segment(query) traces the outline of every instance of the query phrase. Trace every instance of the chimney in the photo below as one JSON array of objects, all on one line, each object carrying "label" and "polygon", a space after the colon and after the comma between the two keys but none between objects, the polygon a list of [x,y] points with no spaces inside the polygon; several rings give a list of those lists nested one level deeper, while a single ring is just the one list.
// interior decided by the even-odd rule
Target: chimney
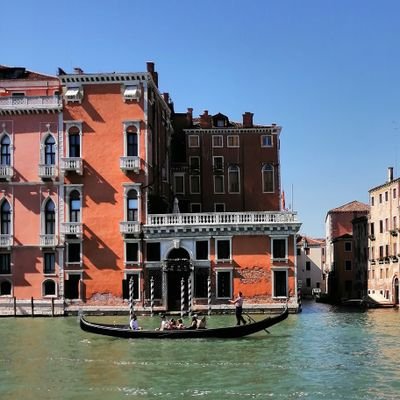
[{"label": "chimney", "polygon": [[164,101],[168,104],[169,104],[169,100],[170,100],[169,94],[168,92],[164,92],[163,95]]},{"label": "chimney", "polygon": [[250,112],[245,112],[243,115],[243,124],[244,128],[249,128],[253,127],[253,116],[254,114]]},{"label": "chimney", "polygon": [[187,108],[187,118],[186,116],[187,122],[189,127],[192,127],[193,125],[193,108]]},{"label": "chimney", "polygon": [[147,72],[151,75],[154,82],[157,88],[158,86],[158,74],[155,70],[155,66],[154,62],[148,62],[146,63],[147,67]]},{"label": "chimney", "polygon": [[77,74],[84,74],[83,70],[79,67],[75,67],[74,69],[74,73]]},{"label": "chimney", "polygon": [[207,111],[206,109],[202,115],[200,115],[200,127],[205,129],[210,128],[211,128],[212,124],[211,123],[211,117],[208,113],[208,109]]},{"label": "chimney", "polygon": [[393,180],[393,167],[388,167],[388,182],[392,182]]}]

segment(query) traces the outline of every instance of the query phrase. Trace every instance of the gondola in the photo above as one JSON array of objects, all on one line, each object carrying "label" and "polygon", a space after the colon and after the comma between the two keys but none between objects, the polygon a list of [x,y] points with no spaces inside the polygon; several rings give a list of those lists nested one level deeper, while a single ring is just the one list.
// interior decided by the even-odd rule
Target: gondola
[{"label": "gondola", "polygon": [[191,339],[214,338],[237,338],[247,336],[266,329],[284,320],[288,317],[288,307],[286,306],[282,313],[268,317],[259,321],[254,321],[250,322],[245,325],[217,328],[196,329],[194,330],[189,329],[177,330],[143,330],[133,331],[127,325],[109,324],[101,324],[88,321],[84,316],[80,316],[80,326],[82,330],[92,333],[120,338],[135,339],[143,338],[152,339]]}]

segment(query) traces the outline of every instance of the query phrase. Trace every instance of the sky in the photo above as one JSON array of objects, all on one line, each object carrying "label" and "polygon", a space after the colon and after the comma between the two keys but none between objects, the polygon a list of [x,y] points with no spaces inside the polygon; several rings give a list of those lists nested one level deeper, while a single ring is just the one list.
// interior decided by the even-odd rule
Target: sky
[{"label": "sky", "polygon": [[212,114],[221,112],[234,121],[241,121],[243,112],[254,112],[254,123],[264,125],[275,123],[281,126],[281,181],[286,199],[286,205],[298,213],[302,234],[314,237],[325,237],[325,218],[328,211],[354,200],[368,203],[368,190],[386,182],[388,166],[394,167],[394,178],[399,175],[400,95],[400,2],[396,0],[167,0],[140,1],[136,0],[69,0],[64,2],[19,0],[0,3],[0,65],[23,66],[32,71],[55,75],[59,66],[68,73],[78,66],[88,73],[105,72],[137,72],[146,70],[146,62],[153,61],[159,74],[160,92],[169,92],[177,112],[184,112],[191,106],[195,117],[207,110]]}]

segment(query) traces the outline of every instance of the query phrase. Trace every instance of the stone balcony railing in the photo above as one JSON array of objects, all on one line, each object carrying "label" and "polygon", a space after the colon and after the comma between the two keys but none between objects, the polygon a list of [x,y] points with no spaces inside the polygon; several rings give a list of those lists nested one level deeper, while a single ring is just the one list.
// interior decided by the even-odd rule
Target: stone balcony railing
[{"label": "stone balcony railing", "polygon": [[140,169],[140,157],[134,156],[123,156],[125,157],[120,157],[120,166],[121,170],[125,172],[132,171],[136,173],[139,173]]},{"label": "stone balcony railing", "polygon": [[140,222],[136,221],[122,221],[124,222],[120,222],[120,230],[121,234],[139,234],[141,230],[141,226]]},{"label": "stone balcony railing", "polygon": [[83,224],[80,222],[63,222],[65,223],[61,223],[61,234],[64,235],[71,235],[82,236],[83,232]]},{"label": "stone balcony railing", "polygon": [[8,165],[0,165],[0,179],[2,179],[11,180],[13,176],[14,171],[12,166]]},{"label": "stone balcony railing", "polygon": [[39,164],[39,170],[38,174],[40,178],[45,179],[53,179],[57,177],[57,169],[56,165]]},{"label": "stone balcony railing", "polygon": [[62,102],[60,96],[22,96],[20,97],[0,97],[0,110],[10,111],[17,110],[61,110],[62,106]]},{"label": "stone balcony railing", "polygon": [[66,157],[61,159],[61,172],[64,174],[68,172],[74,172],[80,175],[82,175],[83,171],[83,163],[82,158],[78,157]]},{"label": "stone balcony railing", "polygon": [[55,234],[41,234],[40,237],[40,246],[43,247],[55,247],[57,244],[57,238]]},{"label": "stone balcony railing", "polygon": [[1,248],[8,247],[12,246],[13,242],[13,236],[10,234],[0,234],[0,246]]}]

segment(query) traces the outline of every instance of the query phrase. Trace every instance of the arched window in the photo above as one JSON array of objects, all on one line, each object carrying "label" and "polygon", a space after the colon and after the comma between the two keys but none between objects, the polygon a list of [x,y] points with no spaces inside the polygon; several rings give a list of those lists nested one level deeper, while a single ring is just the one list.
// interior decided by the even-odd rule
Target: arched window
[{"label": "arched window", "polygon": [[240,173],[239,175],[240,170],[238,166],[230,166],[228,169],[228,182],[229,192],[232,193],[239,193],[240,191]]},{"label": "arched window", "polygon": [[69,149],[68,147],[69,153],[69,157],[81,157],[80,144],[80,130],[77,126],[72,126],[68,131],[68,137]]},{"label": "arched window", "polygon": [[4,200],[1,205],[0,210],[0,214],[1,222],[0,233],[4,235],[10,234],[11,232],[11,210],[9,202],[6,200]]},{"label": "arched window", "polygon": [[133,157],[137,157],[138,155],[138,138],[137,131],[136,127],[132,126],[128,126],[126,130],[127,150],[127,156]]},{"label": "arched window", "polygon": [[274,192],[274,168],[272,164],[265,164],[262,169],[262,177],[263,193],[267,193]]},{"label": "arched window", "polygon": [[54,281],[52,280],[47,280],[43,282],[43,296],[47,296],[56,295],[56,285]]},{"label": "arched window", "polygon": [[2,138],[0,143],[1,151],[1,155],[0,164],[4,166],[7,165],[7,166],[11,165],[11,152],[10,154],[11,149],[10,145],[11,143],[10,138],[6,133]]},{"label": "arched window", "polygon": [[55,206],[54,202],[50,199],[46,202],[45,209],[45,234],[55,234]]},{"label": "arched window", "polygon": [[47,165],[55,165],[55,155],[56,157],[55,148],[55,140],[53,136],[52,135],[48,135],[44,143],[44,147],[45,163]]},{"label": "arched window", "polygon": [[127,200],[127,220],[130,221],[138,221],[138,198],[136,190],[131,189],[128,193]]},{"label": "arched window", "polygon": [[12,287],[11,282],[10,282],[7,280],[2,280],[0,284],[0,296],[10,296],[12,293]]},{"label": "arched window", "polygon": [[80,194],[77,190],[73,190],[70,195],[69,206],[69,218],[70,222],[80,222],[80,213],[81,205]]}]

